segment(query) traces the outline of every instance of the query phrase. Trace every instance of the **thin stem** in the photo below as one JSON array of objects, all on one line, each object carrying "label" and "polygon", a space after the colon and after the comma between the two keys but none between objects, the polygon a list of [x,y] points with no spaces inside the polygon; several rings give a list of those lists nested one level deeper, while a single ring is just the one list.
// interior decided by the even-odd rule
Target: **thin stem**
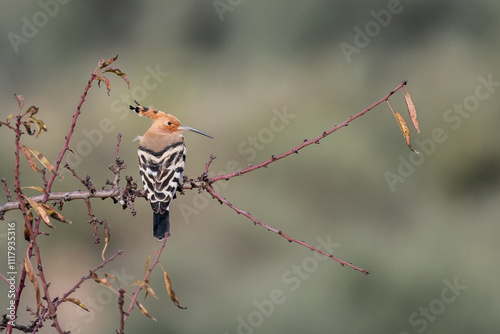
[{"label": "thin stem", "polygon": [[268,230],[281,236],[288,240],[290,242],[296,243],[306,247],[314,251],[324,255],[338,262],[343,266],[348,266],[367,275],[370,271],[358,267],[349,262],[344,261],[330,254],[310,245],[303,241],[294,238],[289,236],[281,231],[255,218],[248,212],[241,210],[231,203],[225,198],[219,195],[211,186],[207,186],[206,189],[212,196],[238,213],[246,217],[252,221],[256,224],[260,225]]}]

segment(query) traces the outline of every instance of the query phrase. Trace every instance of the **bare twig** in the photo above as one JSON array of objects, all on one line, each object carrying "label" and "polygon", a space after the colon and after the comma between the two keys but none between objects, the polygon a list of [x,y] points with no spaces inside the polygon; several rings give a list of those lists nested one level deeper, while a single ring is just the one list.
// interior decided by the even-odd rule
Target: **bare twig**
[{"label": "bare twig", "polygon": [[206,188],[209,193],[222,204],[222,203],[226,205],[232,209],[236,212],[246,217],[251,220],[256,224],[260,225],[268,230],[281,236],[288,240],[290,242],[296,243],[306,247],[314,251],[324,255],[338,262],[343,266],[348,266],[367,275],[370,271],[358,267],[349,262],[344,261],[338,258],[333,255],[323,251],[303,241],[294,238],[289,236],[281,231],[255,218],[248,212],[241,210],[231,203],[225,198],[221,196],[210,186],[206,187]]},{"label": "bare twig", "polygon": [[[363,110],[357,114],[350,117],[340,124],[336,124],[333,128],[310,140],[305,139],[301,144],[290,150],[281,154],[272,156],[268,159],[258,164],[250,166],[239,171],[218,176],[213,177],[208,180],[210,184],[211,184],[220,180],[228,180],[231,178],[245,174],[260,168],[266,167],[270,164],[293,154],[297,154],[302,149],[312,144],[319,144],[322,139],[343,127],[347,126],[354,120],[362,116],[380,104],[386,101],[396,92],[406,85],[408,81],[402,81],[398,86],[391,91],[384,97]],[[208,173],[208,167],[213,159],[212,155],[204,171]]]}]

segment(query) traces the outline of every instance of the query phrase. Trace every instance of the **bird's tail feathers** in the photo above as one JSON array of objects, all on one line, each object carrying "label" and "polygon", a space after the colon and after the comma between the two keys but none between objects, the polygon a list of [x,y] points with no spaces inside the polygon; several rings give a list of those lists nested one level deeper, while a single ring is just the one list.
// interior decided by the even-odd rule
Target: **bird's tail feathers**
[{"label": "bird's tail feathers", "polygon": [[169,211],[167,209],[165,212],[160,214],[154,213],[153,216],[153,233],[156,238],[161,241],[169,231],[170,229],[169,215]]}]

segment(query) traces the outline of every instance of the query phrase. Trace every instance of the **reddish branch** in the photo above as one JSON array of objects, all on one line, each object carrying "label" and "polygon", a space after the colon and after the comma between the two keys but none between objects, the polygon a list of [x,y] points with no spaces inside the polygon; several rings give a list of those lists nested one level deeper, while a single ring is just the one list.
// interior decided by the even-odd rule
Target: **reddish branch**
[{"label": "reddish branch", "polygon": [[236,212],[246,217],[251,220],[256,224],[260,225],[268,230],[281,236],[288,240],[290,242],[296,243],[306,247],[314,251],[324,255],[338,262],[343,266],[348,266],[367,275],[369,272],[368,270],[359,268],[351,263],[342,260],[330,254],[310,245],[307,243],[289,236],[281,231],[255,218],[249,213],[238,208],[231,203],[225,198],[219,195],[211,186],[207,186],[206,188],[209,193],[221,203],[225,204]]}]

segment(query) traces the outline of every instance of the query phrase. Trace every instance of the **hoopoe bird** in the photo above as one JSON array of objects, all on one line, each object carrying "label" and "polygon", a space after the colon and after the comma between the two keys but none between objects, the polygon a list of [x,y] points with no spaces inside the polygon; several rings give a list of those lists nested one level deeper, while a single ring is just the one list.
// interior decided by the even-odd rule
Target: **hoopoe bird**
[{"label": "hoopoe bird", "polygon": [[178,119],[174,116],[158,110],[142,106],[135,100],[137,107],[129,106],[140,116],[145,116],[153,119],[153,124],[144,135],[136,138],[139,142],[138,152],[139,166],[145,192],[153,211],[153,235],[161,241],[170,230],[169,211],[170,202],[175,196],[176,190],[183,182],[186,154],[186,148],[181,130],[188,130],[212,138],[210,135],[198,130],[181,124]]}]

